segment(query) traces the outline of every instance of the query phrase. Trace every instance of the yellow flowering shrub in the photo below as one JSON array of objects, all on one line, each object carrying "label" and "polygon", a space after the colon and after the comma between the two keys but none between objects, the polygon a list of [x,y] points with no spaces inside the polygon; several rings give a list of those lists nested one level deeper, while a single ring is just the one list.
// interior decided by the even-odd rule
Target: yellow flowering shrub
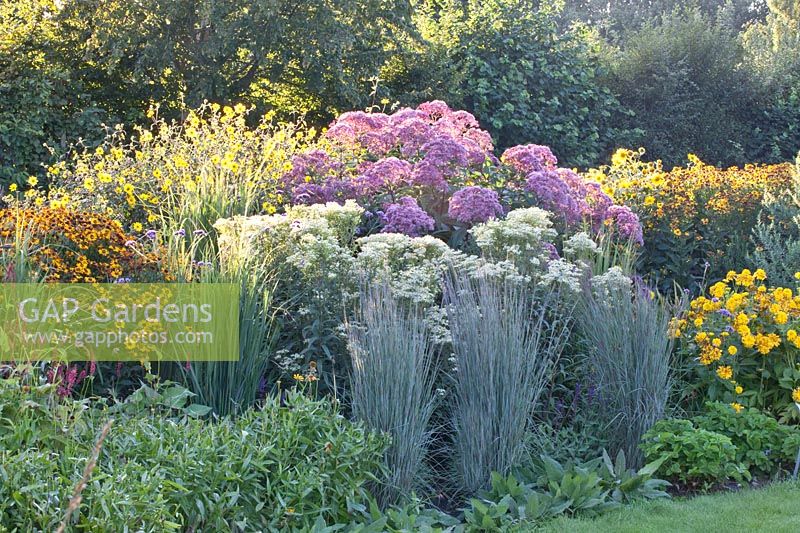
[{"label": "yellow flowering shrub", "polygon": [[278,191],[278,178],[291,167],[290,158],[298,144],[314,136],[314,132],[302,132],[294,125],[273,125],[267,115],[254,128],[248,125],[248,109],[240,104],[234,107],[207,104],[194,111],[189,111],[183,122],[166,122],[158,117],[157,108],[151,109],[152,125],[148,128],[135,127],[131,139],[120,126],[110,135],[107,144],[96,149],[79,152],[49,168],[48,176],[51,186],[47,201],[52,205],[103,213],[123,223],[127,230],[138,232],[161,221],[182,222],[188,220],[191,227],[209,230],[217,219],[232,216],[275,212],[285,203]]},{"label": "yellow flowering shrub", "polygon": [[710,399],[765,409],[785,419],[798,417],[793,402],[800,400],[800,297],[796,288],[770,287],[766,284],[766,273],[760,269],[753,272],[745,268],[740,272],[731,271],[720,281],[712,285],[704,295],[692,300],[686,313],[672,321],[672,334],[683,339],[683,346],[691,357],[691,365],[699,379],[699,386]]},{"label": "yellow flowering shrub", "polygon": [[[10,248],[19,245],[18,232],[23,231],[30,235],[25,241],[27,257],[33,268],[39,272],[44,282],[75,282],[90,283],[115,281],[126,276],[139,280],[145,280],[159,271],[154,255],[135,251],[130,245],[133,241],[124,232],[120,223],[100,214],[74,211],[62,208],[45,208],[39,209],[18,209],[10,208],[0,210],[0,245]],[[11,281],[28,281],[24,280],[6,280]]]},{"label": "yellow flowering shrub", "polygon": [[690,153],[688,166],[665,171],[660,161],[643,162],[644,150],[619,149],[612,157],[611,165],[587,171],[587,177],[601,184],[604,191],[616,201],[629,207],[637,214],[643,227],[644,245],[639,271],[648,273],[657,280],[662,288],[670,289],[672,280],[687,288],[706,276],[717,280],[744,259],[751,228],[755,225],[765,192],[785,189],[791,182],[794,167],[789,163],[776,165],[747,165],[743,168],[720,169],[706,164]]}]

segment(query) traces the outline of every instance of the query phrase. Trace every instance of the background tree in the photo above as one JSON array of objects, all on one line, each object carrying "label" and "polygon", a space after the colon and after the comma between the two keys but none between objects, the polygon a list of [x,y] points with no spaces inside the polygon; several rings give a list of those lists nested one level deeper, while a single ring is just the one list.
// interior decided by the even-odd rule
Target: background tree
[{"label": "background tree", "polygon": [[364,106],[370,93],[369,79],[377,73],[398,34],[406,32],[411,8],[407,1],[365,0],[321,0],[313,2],[294,0],[74,0],[65,3],[50,0],[25,0],[3,4],[0,13],[0,98],[0,180],[17,180],[37,171],[48,154],[42,143],[62,147],[90,132],[98,132],[99,121],[136,123],[151,102],[161,103],[163,113],[174,113],[207,100],[225,103],[242,100],[289,114],[307,113],[311,120],[326,121],[340,110]]},{"label": "background tree", "polygon": [[404,103],[434,98],[444,99],[452,105],[471,111],[492,134],[500,148],[530,142],[550,145],[563,164],[582,166],[598,161],[608,153],[616,142],[632,142],[630,132],[617,129],[613,123],[624,111],[612,93],[599,82],[601,66],[596,36],[583,25],[563,33],[558,29],[559,4],[550,2],[497,0],[436,0],[417,6],[415,21],[422,41],[413,41],[395,61],[389,63],[383,72],[390,94]]},{"label": "background tree", "polygon": [[743,54],[736,33],[707,17],[697,8],[676,10],[630,34],[625,43],[611,57],[611,75],[608,82],[625,106],[634,112],[631,123],[640,126],[645,132],[642,144],[653,157],[662,158],[668,166],[685,163],[686,154],[695,153],[708,163],[741,164],[749,159],[745,146],[758,106],[758,96],[746,71],[740,68]]}]

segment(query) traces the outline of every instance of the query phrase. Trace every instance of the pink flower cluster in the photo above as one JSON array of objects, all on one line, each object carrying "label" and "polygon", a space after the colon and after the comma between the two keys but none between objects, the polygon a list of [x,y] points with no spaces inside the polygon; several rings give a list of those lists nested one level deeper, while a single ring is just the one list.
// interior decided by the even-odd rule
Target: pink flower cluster
[{"label": "pink flower cluster", "polygon": [[293,203],[312,203],[341,200],[351,198],[368,200],[379,194],[417,188],[446,192],[450,181],[472,170],[478,170],[488,161],[495,162],[491,137],[486,131],[481,130],[475,117],[464,111],[453,111],[442,101],[433,101],[421,105],[416,109],[404,108],[390,115],[381,113],[349,112],[342,115],[332,124],[325,135],[335,151],[354,155],[363,162],[355,166],[342,164],[326,152],[319,149],[295,156],[292,160],[292,170],[283,176],[283,184]]},{"label": "pink flower cluster", "polygon": [[[621,237],[641,242],[641,227],[637,218],[629,209],[619,206],[596,184],[587,182],[573,171],[558,167],[558,161],[548,146],[529,144],[508,148],[499,160],[494,156],[492,138],[469,112],[451,110],[442,100],[422,103],[417,109],[403,108],[391,114],[358,112],[346,112],[333,122],[325,134],[325,150],[315,149],[295,156],[292,160],[292,169],[282,177],[283,189],[293,204],[308,204],[355,199],[369,210],[384,209],[379,215],[385,230],[417,235],[434,229],[434,217],[442,219],[446,213],[456,224],[471,225],[502,216],[504,211],[498,192],[509,192],[552,212],[568,226],[588,222],[596,230],[613,224]],[[426,213],[416,201],[426,197],[425,206],[436,206],[436,213]],[[460,188],[463,183],[497,184],[492,189],[472,185]]]},{"label": "pink flower cluster", "polygon": [[76,386],[80,384],[89,376],[94,374],[96,367],[96,363],[92,360],[85,368],[79,371],[78,365],[70,365],[58,364],[49,367],[46,373],[47,381],[50,383],[57,384],[57,394],[62,397],[66,397],[71,396]]},{"label": "pink flower cluster", "polygon": [[402,233],[413,237],[420,236],[434,229],[435,220],[422,209],[414,198],[406,196],[401,198],[395,203],[388,204],[384,209],[382,217],[383,227],[382,232],[389,233]]},{"label": "pink flower cluster", "polygon": [[643,245],[643,233],[639,217],[626,206],[612,205],[607,211],[605,220],[607,224],[612,225],[621,237],[628,239],[639,245]]},{"label": "pink flower cluster", "polygon": [[492,190],[475,186],[470,186],[459,190],[454,193],[449,202],[448,216],[457,221],[464,224],[472,224],[485,222],[489,219],[502,216],[504,211],[500,203],[498,193]]},{"label": "pink flower cluster", "polygon": [[555,169],[557,164],[557,160],[548,146],[530,144],[516,146],[508,149],[504,152],[501,158],[503,163],[513,168],[518,172],[526,175],[532,172],[539,172],[548,169]]},{"label": "pink flower cluster", "polygon": [[591,223],[596,230],[605,225],[614,225],[619,235],[626,239],[630,239],[639,244],[643,243],[641,225],[636,215],[627,207],[615,205],[613,201],[601,188],[599,184],[585,181],[581,176],[568,169],[556,167],[557,160],[548,147],[530,144],[507,149],[501,158],[502,162],[521,175],[525,176],[524,189],[533,195],[540,206],[563,218],[566,224],[573,225],[585,221]]}]

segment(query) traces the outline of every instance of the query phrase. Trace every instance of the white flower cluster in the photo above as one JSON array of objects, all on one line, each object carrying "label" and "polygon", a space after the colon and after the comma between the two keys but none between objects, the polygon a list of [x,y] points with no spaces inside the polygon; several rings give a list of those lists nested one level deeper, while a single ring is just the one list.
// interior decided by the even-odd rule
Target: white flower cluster
[{"label": "white flower cluster", "polygon": [[587,232],[582,231],[575,234],[565,241],[563,246],[564,256],[572,260],[588,260],[593,258],[601,251],[598,245]]},{"label": "white flower cluster", "polygon": [[402,234],[384,233],[358,239],[357,243],[361,248],[355,259],[356,265],[363,275],[372,280],[388,280],[394,293],[402,299],[424,307],[434,304],[441,291],[441,276],[445,266],[445,259],[450,250],[444,242],[431,236],[419,237],[410,237]]},{"label": "white flower cluster", "polygon": [[552,241],[558,234],[552,226],[549,212],[535,207],[510,211],[504,220],[491,220],[485,223],[476,225],[470,231],[481,251],[484,256],[494,261],[508,260],[513,262],[521,272],[526,274],[541,270],[549,258],[549,252],[546,245],[552,245]]},{"label": "white flower cluster", "polygon": [[581,290],[581,281],[583,274],[580,268],[576,265],[564,259],[558,259],[549,262],[547,266],[547,271],[539,278],[539,284],[543,286],[555,286],[574,294],[579,294]]},{"label": "white flower cluster", "polygon": [[326,221],[329,228],[340,243],[345,244],[350,243],[353,239],[355,231],[361,220],[364,209],[353,200],[347,200],[343,205],[335,202],[331,202],[324,204],[298,205],[288,208],[286,215],[290,220],[308,220],[321,219]]},{"label": "white flower cluster", "polygon": [[591,279],[591,284],[592,292],[599,301],[613,301],[612,296],[617,296],[624,295],[629,296],[632,288],[632,279],[624,273],[624,271],[618,266],[614,266],[604,273]]}]

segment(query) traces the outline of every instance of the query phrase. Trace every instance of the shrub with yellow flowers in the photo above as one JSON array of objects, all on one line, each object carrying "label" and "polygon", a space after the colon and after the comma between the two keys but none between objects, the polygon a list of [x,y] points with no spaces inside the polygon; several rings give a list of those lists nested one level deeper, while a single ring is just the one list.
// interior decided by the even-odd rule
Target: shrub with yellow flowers
[{"label": "shrub with yellow flowers", "polygon": [[[798,411],[794,404],[800,397],[800,297],[796,288],[770,287],[766,284],[766,273],[760,269],[753,272],[745,268],[740,272],[730,271],[723,280],[712,285],[706,294],[693,300],[684,316],[673,319],[671,331],[673,335],[684,339],[683,346],[691,356],[691,365],[699,379],[699,385],[711,400],[728,402],[738,411],[744,406],[761,408],[784,420],[798,418]],[[800,280],[800,271],[795,277]]]},{"label": "shrub with yellow flowers", "polygon": [[[48,282],[72,282],[91,283],[116,281],[122,278],[130,277],[140,280],[148,280],[157,275],[158,265],[154,255],[135,251],[131,245],[132,241],[123,230],[120,223],[100,214],[73,211],[68,209],[47,207],[40,209],[23,209],[9,208],[0,210],[0,244],[10,249],[23,243],[26,248],[25,255],[42,280]],[[28,236],[23,239],[18,238],[21,232]]]},{"label": "shrub with yellow flowers", "polygon": [[295,125],[275,125],[267,115],[253,127],[248,126],[248,110],[242,103],[234,107],[206,104],[188,114],[183,122],[168,122],[158,117],[157,107],[148,113],[153,122],[149,128],[134,127],[134,135],[129,139],[121,126],[113,131],[104,145],[93,150],[76,151],[71,157],[50,167],[48,172],[50,205],[66,205],[79,210],[105,214],[123,223],[126,229],[137,232],[165,221],[177,222],[190,221],[190,226],[210,231],[216,219],[233,216],[276,212],[285,202],[278,189],[278,179],[291,167],[290,158],[298,144],[315,135],[314,130],[302,131]]},{"label": "shrub with yellow flowers", "polygon": [[673,280],[684,287],[692,286],[706,276],[712,279],[721,279],[727,271],[744,261],[751,229],[755,224],[766,192],[783,190],[792,182],[793,168],[790,163],[775,165],[747,165],[743,168],[720,169],[702,162],[697,156],[689,153],[687,166],[665,171],[660,161],[643,162],[644,150],[619,149],[612,157],[611,165],[589,170],[586,177],[599,183],[614,200],[631,208],[638,216],[642,225],[645,245],[643,249],[638,270],[649,273],[663,289],[671,289]]}]

